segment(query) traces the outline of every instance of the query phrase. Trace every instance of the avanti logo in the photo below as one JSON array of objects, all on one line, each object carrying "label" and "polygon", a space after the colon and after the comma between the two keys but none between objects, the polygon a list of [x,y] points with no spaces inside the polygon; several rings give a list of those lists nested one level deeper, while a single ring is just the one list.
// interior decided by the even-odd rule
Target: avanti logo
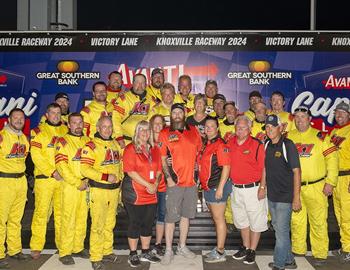
[{"label": "avanti logo", "polygon": [[331,74],[328,78],[327,80],[323,80],[322,83],[323,83],[325,88],[328,90],[332,89],[341,90],[343,89],[350,90],[350,77],[338,77],[338,79],[335,75]]}]

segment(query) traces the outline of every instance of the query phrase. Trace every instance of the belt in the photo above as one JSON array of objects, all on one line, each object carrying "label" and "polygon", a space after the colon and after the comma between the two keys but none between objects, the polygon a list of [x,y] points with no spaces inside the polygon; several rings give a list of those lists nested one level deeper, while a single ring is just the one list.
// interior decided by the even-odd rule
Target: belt
[{"label": "belt", "polygon": [[310,184],[314,184],[321,181],[325,179],[325,177],[319,179],[318,180],[306,182],[301,182],[301,186],[310,185]]},{"label": "belt", "polygon": [[19,178],[25,175],[25,173],[24,172],[20,173],[10,173],[0,172],[0,178]]},{"label": "belt", "polygon": [[350,170],[345,170],[347,171],[339,171],[338,176],[343,176],[350,175]]},{"label": "belt", "polygon": [[109,184],[105,184],[103,183],[97,182],[91,179],[89,179],[89,183],[90,187],[94,187],[104,189],[116,189],[120,187],[120,182],[116,183]]},{"label": "belt", "polygon": [[132,138],[128,136],[124,135],[123,136],[124,141],[125,140],[132,141]]},{"label": "belt", "polygon": [[249,184],[233,184],[234,187],[241,188],[249,188],[257,186],[259,186],[260,182],[261,181],[257,181]]},{"label": "belt", "polygon": [[45,175],[42,174],[40,175],[35,176],[36,179],[46,179],[51,178]]}]

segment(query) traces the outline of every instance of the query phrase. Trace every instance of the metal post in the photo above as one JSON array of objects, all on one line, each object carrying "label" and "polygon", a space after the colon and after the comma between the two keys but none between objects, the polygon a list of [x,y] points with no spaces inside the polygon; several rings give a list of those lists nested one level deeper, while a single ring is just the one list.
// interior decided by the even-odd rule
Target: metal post
[{"label": "metal post", "polygon": [[315,31],[316,29],[316,0],[310,0],[310,29],[311,31]]}]

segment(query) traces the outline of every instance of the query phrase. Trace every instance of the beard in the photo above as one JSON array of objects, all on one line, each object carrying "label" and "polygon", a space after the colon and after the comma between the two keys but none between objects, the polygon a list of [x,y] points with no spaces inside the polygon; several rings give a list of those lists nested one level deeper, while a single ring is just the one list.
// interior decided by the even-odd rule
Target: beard
[{"label": "beard", "polygon": [[176,119],[178,120],[171,119],[171,125],[172,129],[176,130],[180,130],[184,129],[185,123],[185,118],[181,119]]}]

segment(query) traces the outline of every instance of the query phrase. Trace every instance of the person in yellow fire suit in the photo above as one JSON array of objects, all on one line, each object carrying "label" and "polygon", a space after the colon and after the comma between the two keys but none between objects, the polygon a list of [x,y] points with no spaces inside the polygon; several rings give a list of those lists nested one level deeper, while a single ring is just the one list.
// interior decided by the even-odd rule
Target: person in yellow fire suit
[{"label": "person in yellow fire suit", "polygon": [[116,215],[118,202],[120,181],[122,176],[121,167],[121,149],[118,143],[112,139],[113,126],[110,117],[103,116],[97,122],[97,132],[94,138],[84,146],[81,159],[81,172],[84,177],[88,178],[88,182],[90,187],[90,208],[91,220],[90,243],[90,259],[94,270],[104,269],[104,262],[115,262],[117,257],[113,252],[113,232],[116,222]]},{"label": "person in yellow fire suit", "polygon": [[186,110],[185,113],[187,117],[193,114],[194,114],[194,95],[190,93],[192,90],[192,81],[190,76],[188,75],[183,75],[179,77],[178,82],[178,91],[180,92],[175,95],[174,103],[180,103],[184,105]]},{"label": "person in yellow fire suit", "polygon": [[152,70],[151,75],[151,82],[146,88],[147,95],[150,96],[154,103],[160,103],[162,99],[161,90],[162,87],[164,83],[164,70],[160,68],[156,68]]},{"label": "person in yellow fire suit", "polygon": [[128,90],[124,87],[123,82],[122,74],[120,72],[116,71],[111,71],[108,76],[107,95],[106,99],[108,103],[113,104],[117,98],[120,94]]},{"label": "person in yellow fire suit", "polygon": [[133,79],[133,85],[131,89],[127,92],[119,96],[114,105],[114,109],[112,115],[114,131],[114,135],[116,139],[122,148],[124,148],[126,144],[130,143],[134,134],[137,123],[142,120],[147,120],[150,114],[150,111],[154,104],[151,98],[147,93],[145,89],[146,87],[146,77],[142,74],[136,74]]},{"label": "person in yellow fire suit", "polygon": [[350,108],[349,104],[343,101],[336,106],[335,111],[335,118],[336,124],[330,135],[331,142],[337,147],[339,156],[339,165],[338,184],[335,190],[334,189],[333,200],[335,213],[340,230],[340,235],[341,249],[335,251],[334,254],[339,255],[341,263],[350,263],[350,213],[349,209],[350,205]]},{"label": "person in yellow fire suit", "polygon": [[265,121],[267,117],[267,109],[265,103],[261,102],[258,102],[253,105],[253,109],[255,113],[255,116],[253,121],[252,119],[253,126],[252,124],[252,129],[251,133],[253,137],[254,137],[263,143],[266,141],[267,137],[264,127],[265,127]]},{"label": "person in yellow fire suit", "polygon": [[25,204],[27,199],[27,181],[25,175],[25,160],[29,150],[29,143],[27,138],[22,132],[25,121],[25,115],[22,109],[12,109],[9,114],[8,123],[0,132],[0,220],[0,269],[5,268],[9,268],[10,266],[6,259],[5,248],[5,238],[7,245],[7,253],[11,258],[19,260],[26,260],[29,256],[22,254],[21,231],[21,220],[23,216]]},{"label": "person in yellow fire suit", "polygon": [[84,248],[84,242],[86,234],[86,229],[88,209],[88,205],[86,199],[87,180],[82,177],[80,167],[81,154],[83,146],[91,139],[83,134],[83,118],[81,114],[77,113],[72,113],[68,119],[68,124],[69,132],[58,140],[56,148],[55,162],[57,170],[63,179],[62,186],[62,213],[61,236],[61,241],[59,249],[59,260],[65,265],[75,264],[72,255],[76,257],[89,258],[89,253]]},{"label": "person in yellow fire suit", "polygon": [[41,251],[44,247],[46,236],[47,222],[51,213],[51,208],[53,204],[55,228],[55,239],[56,247],[59,249],[61,224],[61,183],[62,178],[55,166],[55,149],[58,138],[67,133],[67,126],[61,123],[61,109],[59,105],[55,103],[51,103],[47,107],[46,115],[47,119],[45,123],[40,125],[31,131],[31,155],[34,165],[34,170],[35,182],[34,186],[35,206],[31,228],[32,232],[30,243],[31,254],[34,259],[39,259]]},{"label": "person in yellow fire suit", "polygon": [[112,104],[108,103],[106,99],[107,99],[107,87],[105,83],[100,81],[94,83],[92,88],[93,90],[93,101],[82,109],[81,111],[84,121],[84,135],[89,136],[87,137],[93,138],[96,131],[96,124],[99,118],[103,116],[110,116],[113,110]]},{"label": "person in yellow fire suit", "polygon": [[[69,109],[69,99],[68,94],[64,93],[65,92],[60,92],[55,95],[55,100],[54,102],[58,104],[61,108],[61,120],[66,126],[68,122],[68,117],[70,112]],[[41,118],[39,124],[42,124],[46,122],[47,118],[45,113]]]},{"label": "person in yellow fire suit", "polygon": [[338,157],[337,148],[329,142],[329,138],[323,133],[311,127],[310,123],[311,119],[311,114],[307,107],[301,106],[295,109],[294,114],[296,129],[289,132],[288,136],[295,144],[299,154],[302,174],[301,187],[301,199],[302,207],[301,211],[292,213],[291,225],[292,237],[292,252],[296,254],[305,255],[307,250],[307,224],[309,221],[310,227],[310,237],[311,249],[314,260],[313,262],[315,266],[325,265],[328,254],[328,247],[329,243],[327,222],[328,210],[328,196],[332,195],[334,187],[337,185],[338,175]]}]

